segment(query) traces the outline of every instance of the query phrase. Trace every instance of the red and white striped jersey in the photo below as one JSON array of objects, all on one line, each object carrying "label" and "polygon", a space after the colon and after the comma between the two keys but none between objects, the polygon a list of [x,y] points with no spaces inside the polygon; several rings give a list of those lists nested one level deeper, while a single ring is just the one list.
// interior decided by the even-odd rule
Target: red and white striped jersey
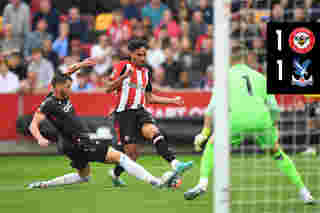
[{"label": "red and white striped jersey", "polygon": [[112,75],[112,80],[118,79],[121,75],[125,73],[127,69],[131,69],[131,73],[129,77],[123,80],[122,84],[120,88],[116,90],[116,111],[121,112],[130,109],[137,109],[145,106],[145,92],[152,92],[151,79],[151,73],[147,68],[143,67],[139,67],[126,60],[127,61],[122,61],[118,64],[114,66],[114,69]]}]

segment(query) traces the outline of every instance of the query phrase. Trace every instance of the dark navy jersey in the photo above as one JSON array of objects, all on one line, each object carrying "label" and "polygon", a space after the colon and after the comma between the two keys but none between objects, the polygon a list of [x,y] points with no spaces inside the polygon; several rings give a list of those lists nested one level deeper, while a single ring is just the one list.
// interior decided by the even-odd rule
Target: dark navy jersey
[{"label": "dark navy jersey", "polygon": [[42,113],[46,115],[46,117],[64,137],[73,138],[78,136],[84,133],[88,133],[89,129],[87,125],[77,116],[74,108],[72,104],[69,99],[57,99],[51,92],[45,99],[41,104],[38,110]]}]

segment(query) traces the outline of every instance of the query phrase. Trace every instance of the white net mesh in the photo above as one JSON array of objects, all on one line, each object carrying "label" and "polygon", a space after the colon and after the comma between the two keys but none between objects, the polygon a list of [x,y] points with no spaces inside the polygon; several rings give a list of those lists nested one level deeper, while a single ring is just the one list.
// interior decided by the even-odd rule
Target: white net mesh
[{"label": "white net mesh", "polygon": [[[286,174],[296,176],[291,172],[285,171],[286,169],[280,168],[279,163],[272,154],[268,153],[256,145],[256,140],[248,137],[245,142],[238,147],[232,147],[232,156],[230,161],[231,177],[231,212],[255,213],[260,212],[266,213],[267,212],[319,212],[320,206],[315,206],[305,205],[301,196],[301,185],[292,183]],[[266,73],[266,68],[267,64],[266,57],[266,44],[267,40],[266,29],[268,21],[281,22],[303,22],[318,21],[320,17],[319,15],[320,1],[314,0],[287,0],[283,1],[263,0],[258,0],[238,1],[234,0],[232,3],[232,20],[231,24],[232,32],[231,36],[233,40],[239,40],[245,46],[248,51],[248,65],[262,73]],[[320,195],[320,188],[319,184],[320,172],[319,167],[320,159],[317,154],[320,133],[317,112],[320,113],[320,105],[316,99],[312,99],[304,96],[284,95],[276,96],[282,112],[278,123],[279,127],[280,138],[279,143],[283,150],[292,161],[301,177],[305,186],[316,200]],[[297,179],[297,177],[291,177],[291,179]]]}]

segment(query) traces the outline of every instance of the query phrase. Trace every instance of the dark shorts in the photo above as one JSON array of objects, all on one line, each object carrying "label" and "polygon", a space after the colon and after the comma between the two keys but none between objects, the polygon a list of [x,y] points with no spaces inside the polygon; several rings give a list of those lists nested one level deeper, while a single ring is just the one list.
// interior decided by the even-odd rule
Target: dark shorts
[{"label": "dark shorts", "polygon": [[151,114],[146,110],[143,108],[139,108],[141,109],[133,110],[128,110],[121,112],[115,112],[113,115],[113,123],[117,138],[117,145],[132,144],[140,143],[145,141],[144,137],[142,135],[141,128],[142,128],[144,124],[149,123],[155,124],[156,123],[154,119]]},{"label": "dark shorts", "polygon": [[99,143],[100,144],[86,146],[86,147],[76,144],[70,139],[66,137],[60,136],[59,135],[58,148],[59,153],[66,155],[71,161],[71,164],[72,168],[78,169],[82,169],[87,167],[89,162],[97,162],[104,163],[105,161],[106,155],[111,145],[111,143],[103,140],[93,140],[90,142],[94,142],[98,141]]}]

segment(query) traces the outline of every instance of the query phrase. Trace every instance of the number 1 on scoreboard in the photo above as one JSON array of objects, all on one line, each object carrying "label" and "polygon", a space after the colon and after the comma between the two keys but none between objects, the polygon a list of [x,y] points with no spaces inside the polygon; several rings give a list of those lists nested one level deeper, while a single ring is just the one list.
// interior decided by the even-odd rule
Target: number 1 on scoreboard
[{"label": "number 1 on scoreboard", "polygon": [[278,68],[279,75],[278,76],[279,78],[277,79],[281,81],[282,79],[283,81],[283,60],[277,60]]},{"label": "number 1 on scoreboard", "polygon": [[277,47],[278,51],[282,51],[282,30],[276,30],[277,36]]}]

